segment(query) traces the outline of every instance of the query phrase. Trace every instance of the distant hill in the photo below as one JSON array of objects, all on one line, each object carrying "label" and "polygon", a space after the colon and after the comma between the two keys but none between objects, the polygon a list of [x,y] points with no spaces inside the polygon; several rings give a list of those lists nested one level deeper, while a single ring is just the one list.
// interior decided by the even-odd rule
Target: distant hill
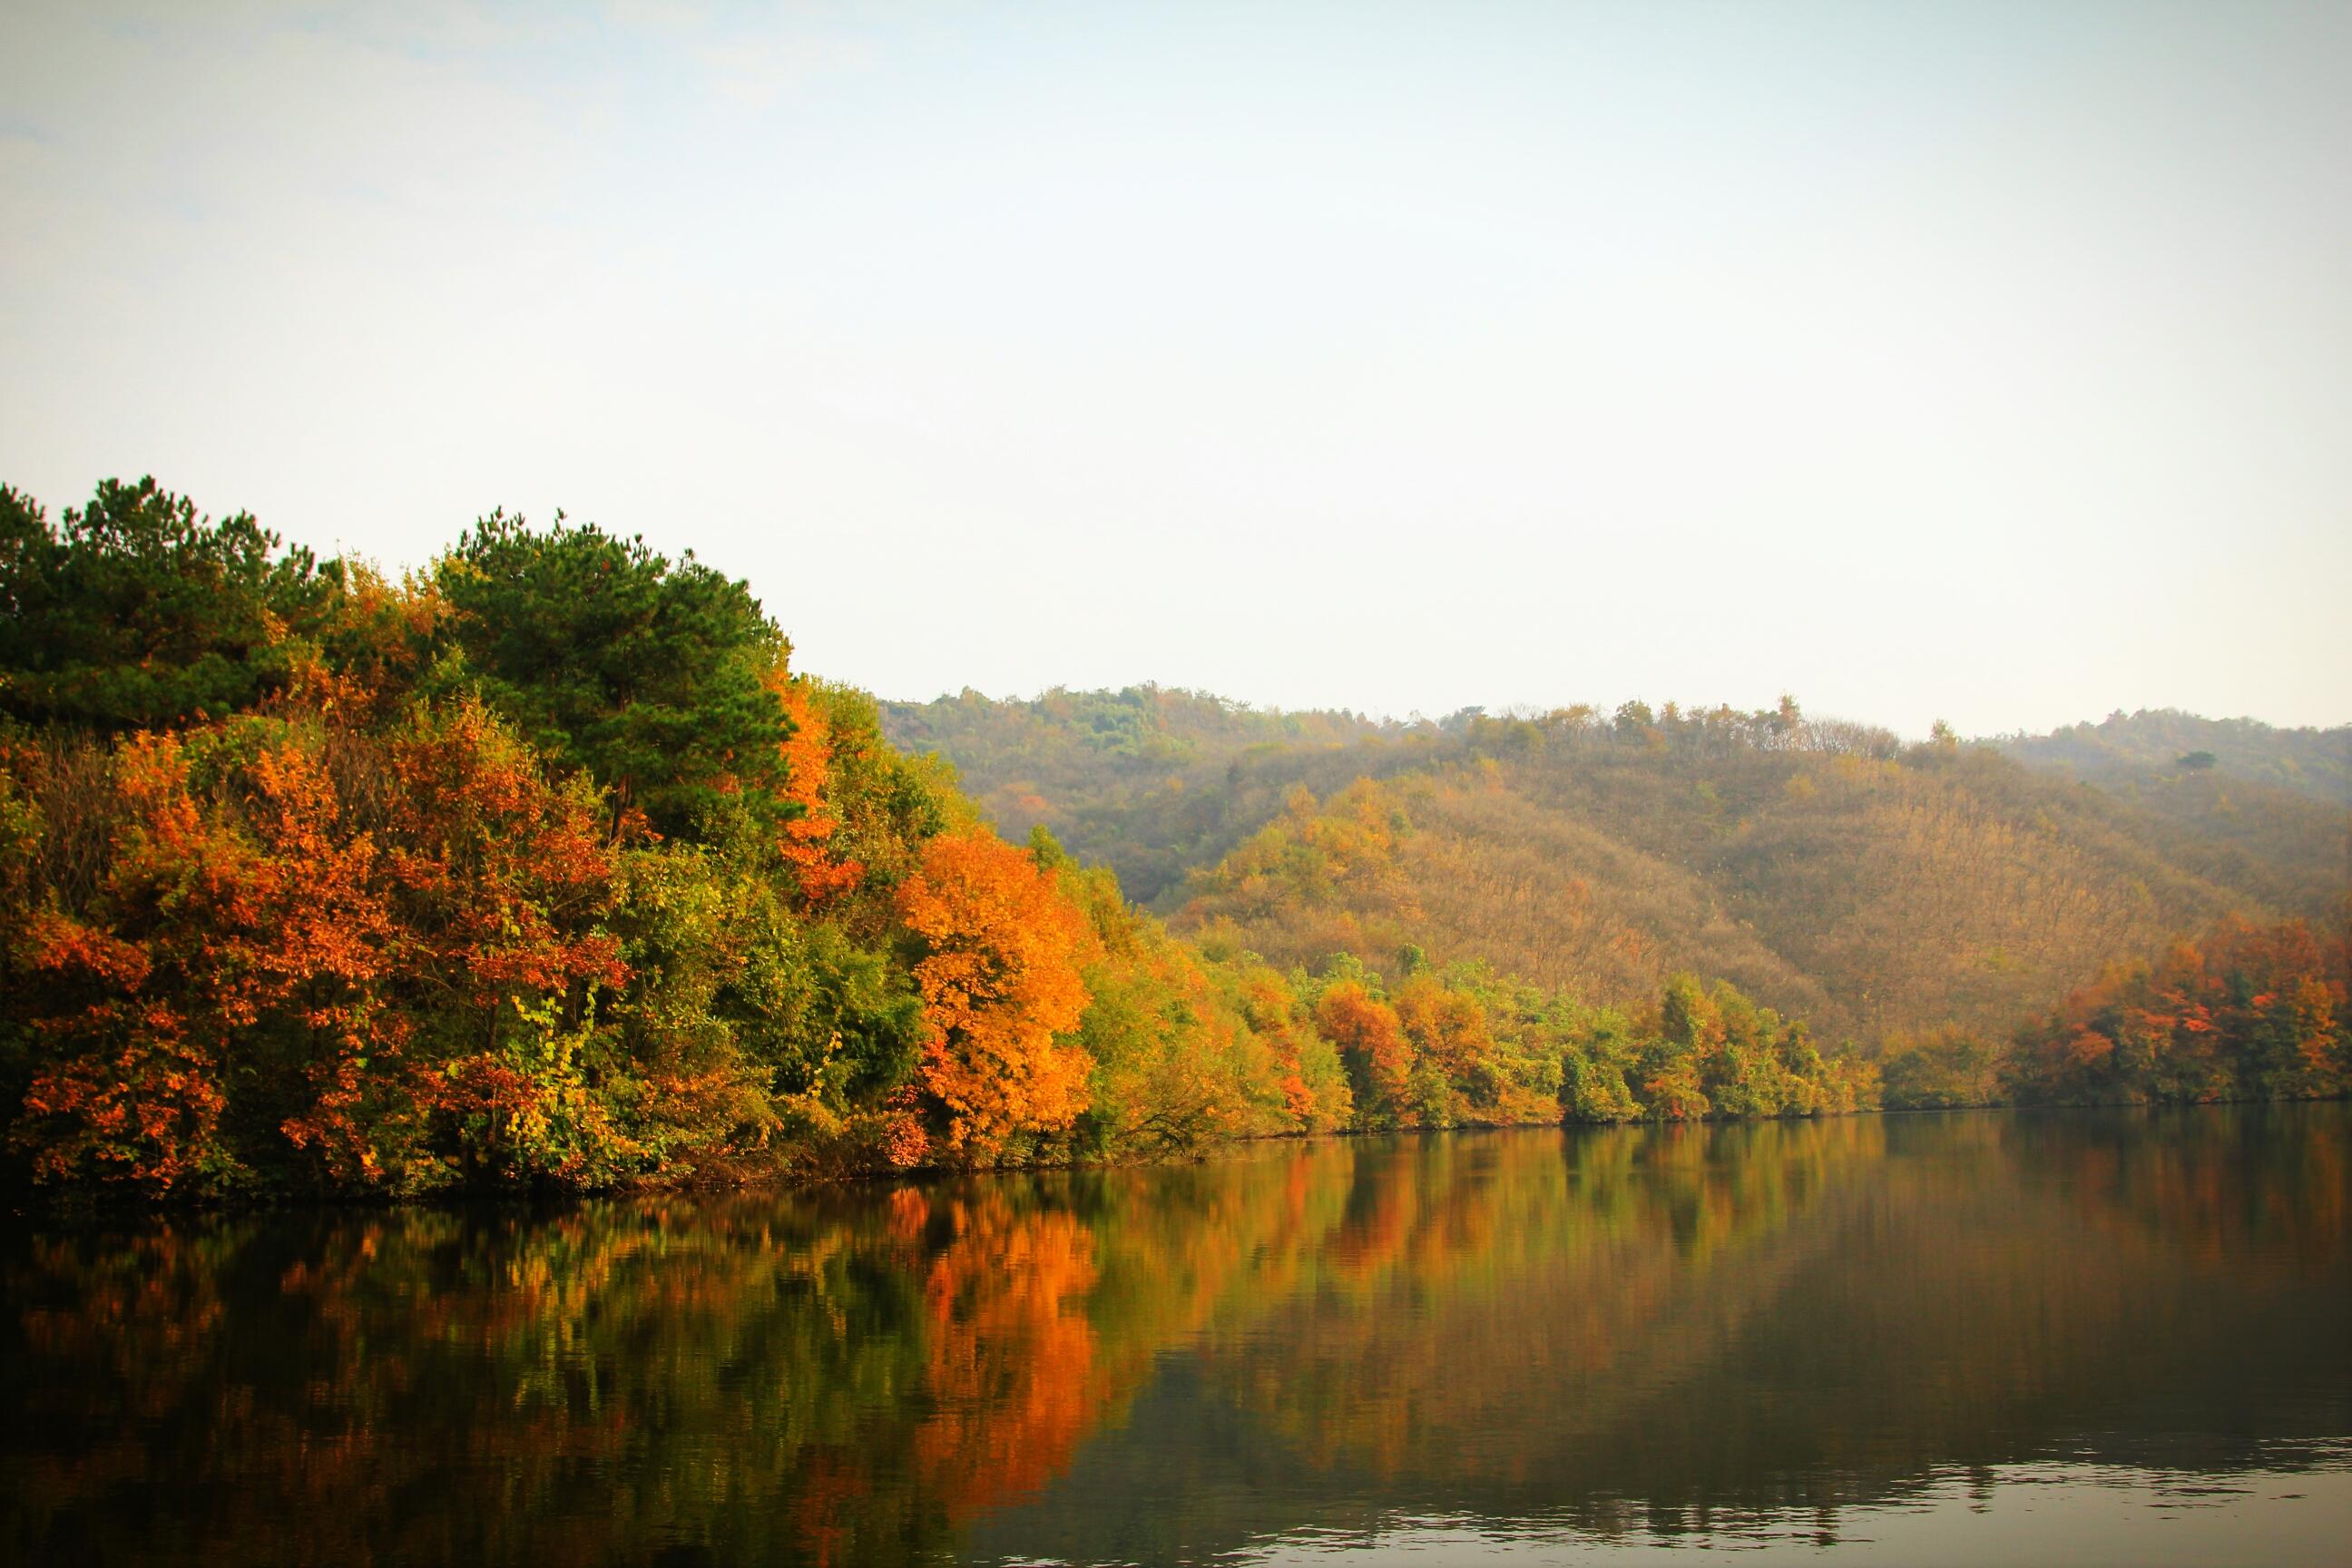
[{"label": "distant hill", "polygon": [[2268,781],[2250,740],[2242,766],[2039,768],[2008,753],[2015,744],[1904,746],[1885,731],[1780,711],[1575,709],[1520,721],[1466,711],[1439,722],[1379,723],[1352,715],[1264,713],[1196,694],[1140,688],[1002,703],[972,696],[886,709],[885,724],[899,744],[944,754],[1006,833],[1042,824],[1191,931],[1222,934],[1286,965],[1349,950],[1379,967],[1411,945],[1436,963],[1468,959],[1601,1001],[1643,994],[1676,969],[1720,975],[1831,1035],[1864,1038],[1948,1022],[2003,1031],[2119,957],[2147,952],[2226,913],[2330,919],[2347,887],[2352,813]]},{"label": "distant hill", "polygon": [[1286,790],[1300,783],[1335,790],[1366,771],[1383,772],[1423,754],[1388,743],[1435,739],[1435,726],[1383,723],[1347,712],[1262,710],[1202,693],[1148,685],[1113,692],[1054,690],[1032,700],[992,700],[970,690],[927,703],[884,702],[884,728],[896,745],[949,759],[1000,831],[1017,838],[1042,823],[1086,859],[1112,866],[1129,897],[1149,904],[1181,888],[1188,873],[1212,863],[1279,810]]},{"label": "distant hill", "polygon": [[2116,711],[2095,725],[2086,721],[2042,735],[1997,737],[1990,743],[2033,768],[2067,773],[2114,788],[2200,773],[2283,788],[2339,805],[2352,805],[2352,727],[2281,729],[2250,719],[2210,720],[2173,710],[2144,710],[2128,715]]}]

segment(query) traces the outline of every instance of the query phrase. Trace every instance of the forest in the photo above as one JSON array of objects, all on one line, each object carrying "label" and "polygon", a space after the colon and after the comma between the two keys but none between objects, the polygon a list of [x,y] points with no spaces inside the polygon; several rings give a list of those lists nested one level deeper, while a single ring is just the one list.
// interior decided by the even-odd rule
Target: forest
[{"label": "forest", "polygon": [[[2341,1094],[2352,816],[2339,793],[2352,728],[2305,731],[2147,711],[2046,736],[1965,741],[1939,723],[1917,744],[1870,725],[1809,717],[1792,697],[1764,711],[1660,703],[1381,723],[1347,714],[1259,712],[1200,693],[1143,687],[995,702],[976,693],[884,708],[886,728],[906,746],[951,758],[990,817],[1013,830],[1043,825],[1083,856],[1099,855],[1181,933],[1310,968],[1342,952],[1377,963],[1406,947],[1444,967],[1482,966],[1593,1006],[1638,1005],[1680,975],[1712,975],[1880,1070],[1888,1108],[2046,1100],[2138,1102]],[[2285,1072],[2257,1037],[2295,1040],[2310,1072]],[[2048,1064],[2061,1037],[2100,1068],[2058,1072]],[[2140,1041],[2102,1057],[2092,1038]],[[2205,1012],[2168,1003],[2187,985]]]},{"label": "forest", "polygon": [[1349,1130],[1829,1114],[1906,1105],[2330,1097],[2352,1086],[2341,804],[2201,763],[2112,792],[1938,734],[1923,747],[1801,712],[1622,709],[1398,725],[1337,714],[1274,715],[1161,690],[894,706],[793,668],[791,642],[742,581],[591,525],[483,517],[425,569],[400,578],[288,543],[246,513],[215,519],[148,479],[109,482],[61,514],[0,486],[0,1110],[11,1190],[170,1201],[592,1189],[1166,1158],[1233,1139]]}]

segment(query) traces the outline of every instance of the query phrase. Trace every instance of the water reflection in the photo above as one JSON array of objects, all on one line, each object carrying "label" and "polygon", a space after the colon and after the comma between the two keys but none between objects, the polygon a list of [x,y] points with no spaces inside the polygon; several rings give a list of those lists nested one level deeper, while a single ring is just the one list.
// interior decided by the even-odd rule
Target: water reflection
[{"label": "water reflection", "polygon": [[2311,1522],[2352,1529],[2344,1440],[2352,1435],[2352,1107],[2141,1115],[1957,1116],[1286,1144],[1209,1165],[827,1192],[606,1203],[547,1213],[416,1211],[213,1220],[113,1235],[34,1231],[6,1238],[0,1543],[18,1561],[909,1562],[970,1556],[1154,1561],[1413,1548],[1600,1549],[1685,1541],[1864,1544],[1936,1519],[2042,1517],[2039,1557],[2070,1552],[2050,1477],[2173,1489],[2217,1476],[2309,1477],[2292,1502],[2230,1482],[2235,1548],[2290,1560]]}]

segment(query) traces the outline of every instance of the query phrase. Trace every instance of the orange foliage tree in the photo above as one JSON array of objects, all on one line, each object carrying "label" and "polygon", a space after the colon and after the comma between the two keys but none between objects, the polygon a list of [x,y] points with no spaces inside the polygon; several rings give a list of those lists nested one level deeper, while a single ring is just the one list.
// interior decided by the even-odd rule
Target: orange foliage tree
[{"label": "orange foliage tree", "polygon": [[164,1192],[230,1185],[245,1170],[229,1126],[233,1087],[298,1035],[304,1053],[356,1055],[394,1048],[404,1029],[375,996],[395,940],[386,859],[371,836],[340,830],[337,793],[318,751],[284,736],[256,735],[233,775],[241,799],[225,807],[195,773],[241,738],[200,731],[193,747],[177,736],[135,735],[112,756],[102,815],[112,818],[98,895],[73,910],[52,904],[31,921],[22,957],[41,988],[27,1023],[37,1049],[16,1141],[41,1181],[89,1179]]},{"label": "orange foliage tree", "polygon": [[614,855],[590,793],[548,783],[530,752],[473,703],[419,710],[388,735],[360,735],[309,716],[246,718],[175,735],[131,737],[106,758],[78,835],[100,870],[75,898],[53,897],[13,933],[12,963],[35,980],[12,1008],[32,1047],[24,1106],[12,1139],[39,1181],[118,1184],[157,1194],[218,1191],[251,1184],[258,1157],[289,1142],[334,1184],[406,1192],[481,1173],[570,1179],[615,1173],[626,1151],[581,1061],[598,995],[628,978],[602,921],[613,900]]},{"label": "orange foliage tree", "polygon": [[1083,914],[1059,894],[1051,877],[1030,858],[983,828],[941,834],[926,845],[919,870],[899,885],[896,901],[898,916],[925,949],[913,972],[927,1012],[924,1058],[918,1079],[935,1108],[950,1158],[979,1163],[1000,1158],[1022,1137],[1066,1130],[1085,1108],[1090,1059],[1084,1049],[1057,1038],[1077,1027],[1088,998],[1079,972],[1094,941]]},{"label": "orange foliage tree", "polygon": [[1338,1048],[1349,1072],[1360,1119],[1367,1125],[1415,1125],[1418,1120],[1408,1093],[1415,1056],[1395,1009],[1375,996],[1362,982],[1349,979],[1328,986],[1318,1000],[1314,1016],[1317,1029]]},{"label": "orange foliage tree", "polygon": [[2231,1100],[2331,1098],[2352,1091],[2352,1005],[2347,1005],[2347,983],[2352,981],[2345,934],[2324,945],[2301,921],[2262,926],[2231,916],[2195,941],[2178,941],[2154,963],[2113,966],[2098,981],[2074,993],[2044,1019],[2019,1033],[2010,1067],[2012,1091],[2021,1099],[2085,1102],[2200,1102]]},{"label": "orange foliage tree", "polygon": [[1333,1055],[1331,1045],[1316,1036],[1289,984],[1261,962],[1228,965],[1233,1004],[1244,1021],[1269,1047],[1284,1111],[1299,1131],[1322,1131],[1346,1123],[1353,1110],[1352,1094],[1343,1071],[1312,1071],[1318,1061],[1328,1068]]},{"label": "orange foliage tree", "polygon": [[827,800],[835,738],[829,719],[812,700],[806,679],[792,676],[780,662],[765,679],[792,728],[781,749],[787,774],[782,795],[798,812],[784,822],[778,853],[793,869],[804,900],[815,905],[856,889],[865,877],[865,867],[856,859],[840,855],[832,842],[843,825]]},{"label": "orange foliage tree", "polygon": [[354,770],[380,768],[380,820],[398,928],[399,984],[376,1000],[394,1018],[380,1039],[344,1036],[312,1060],[313,1106],[287,1121],[284,1131],[341,1180],[433,1185],[454,1175],[572,1181],[622,1173],[636,1152],[591,1077],[597,1000],[625,986],[629,973],[604,923],[616,900],[616,857],[594,794],[581,782],[550,783],[532,752],[476,702],[461,701],[439,710],[418,706],[384,736],[352,739]]}]

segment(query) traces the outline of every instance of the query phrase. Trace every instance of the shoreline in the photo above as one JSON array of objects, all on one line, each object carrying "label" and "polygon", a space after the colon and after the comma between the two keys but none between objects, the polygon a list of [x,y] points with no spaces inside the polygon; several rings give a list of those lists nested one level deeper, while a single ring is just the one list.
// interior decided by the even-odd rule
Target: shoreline
[{"label": "shoreline", "polygon": [[1147,1157],[1048,1161],[973,1167],[927,1166],[816,1175],[779,1172],[738,1178],[615,1184],[593,1188],[524,1190],[479,1186],[407,1194],[328,1192],[152,1199],[79,1189],[45,1195],[39,1189],[0,1198],[0,1226],[35,1227],[61,1222],[70,1230],[152,1221],[310,1213],[491,1208],[521,1212],[557,1211],[583,1204],[635,1198],[694,1197],[727,1194],[811,1194],[900,1184],[924,1187],[977,1179],[1101,1173],[1203,1165],[1285,1144],[1545,1131],[1570,1132],[1735,1127],[1838,1121],[1867,1117],[1896,1118],[2004,1112],[2018,1115],[2137,1112],[2158,1113],[2345,1103],[2350,1095],[2294,1099],[2235,1099],[2174,1102],[2112,1101],[2076,1103],[1993,1102],[1949,1107],[1885,1107],[1781,1115],[1633,1119],[1615,1121],[1557,1121],[1462,1123],[1442,1128],[1335,1129],[1324,1131],[1245,1135],[1185,1152]]}]

